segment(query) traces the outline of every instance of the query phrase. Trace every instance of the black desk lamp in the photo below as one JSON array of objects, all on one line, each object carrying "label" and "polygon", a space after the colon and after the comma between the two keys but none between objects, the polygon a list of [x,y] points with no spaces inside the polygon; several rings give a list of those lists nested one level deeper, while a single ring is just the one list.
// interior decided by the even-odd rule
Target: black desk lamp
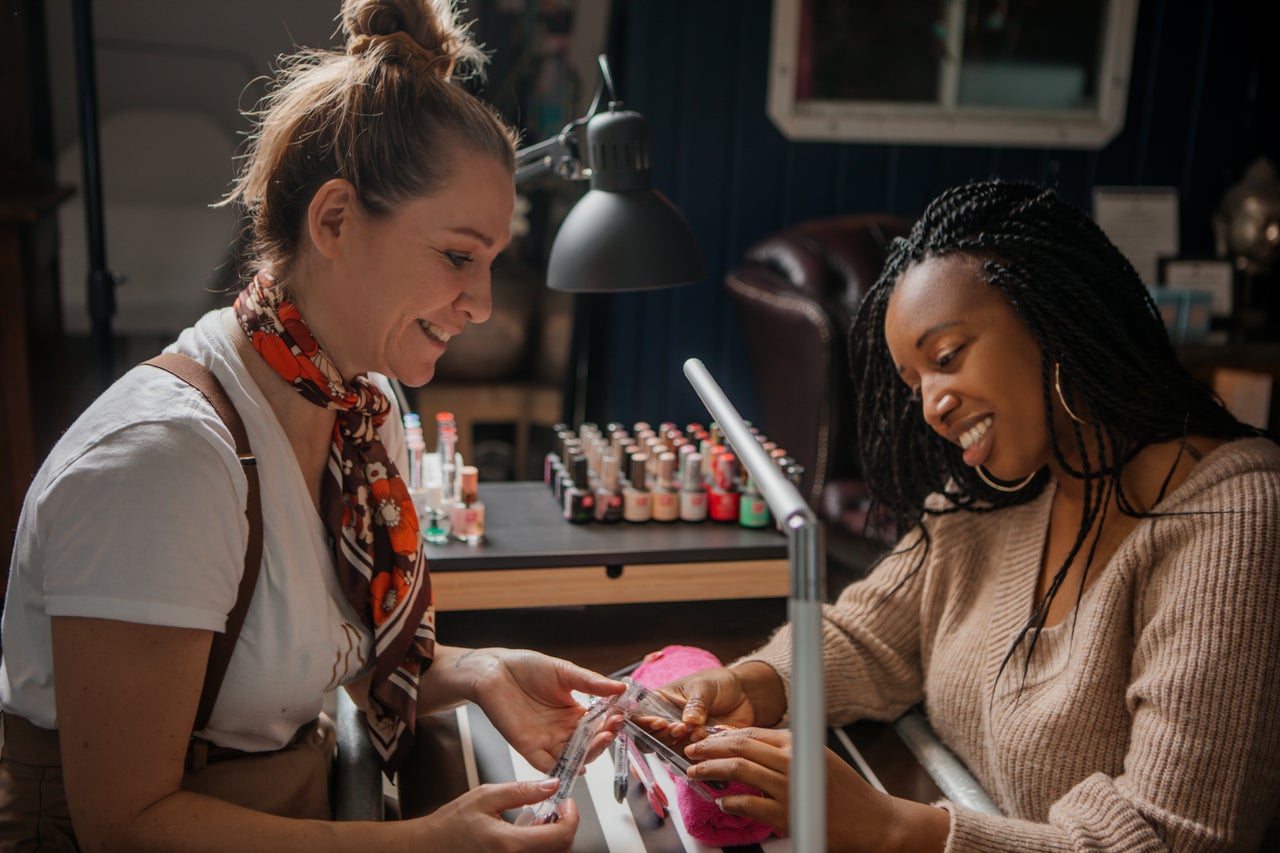
[{"label": "black desk lamp", "polygon": [[[564,180],[589,180],[590,188],[565,217],[552,243],[547,274],[548,288],[581,294],[608,293],[663,288],[696,282],[705,274],[701,254],[686,220],[664,195],[652,188],[645,120],[641,114],[623,109],[615,93],[607,59],[600,54],[601,83],[586,116],[570,123],[555,137],[517,151],[516,185],[552,171]],[[586,389],[592,297],[576,297],[569,363],[571,367],[564,394],[564,421],[574,425],[586,420]],[[602,95],[608,90],[607,109],[600,111]]]},{"label": "black desk lamp", "polygon": [[[705,273],[701,254],[685,219],[668,199],[652,187],[645,120],[641,114],[623,109],[615,93],[606,56],[598,56],[602,81],[586,116],[567,125],[556,137],[517,151],[517,184],[551,171],[566,180],[590,180],[590,189],[566,215],[552,243],[546,285],[552,289],[573,292],[616,292],[662,288],[695,282]],[[579,135],[585,131],[586,163],[584,167]],[[600,112],[600,99],[607,88],[608,109]]]}]

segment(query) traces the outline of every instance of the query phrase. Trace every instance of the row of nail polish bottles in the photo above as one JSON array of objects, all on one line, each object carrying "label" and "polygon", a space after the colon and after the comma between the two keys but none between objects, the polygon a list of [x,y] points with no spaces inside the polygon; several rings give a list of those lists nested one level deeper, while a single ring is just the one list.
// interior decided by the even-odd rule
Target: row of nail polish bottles
[{"label": "row of nail polish bottles", "polygon": [[[584,423],[576,433],[562,424],[556,426],[556,445],[545,459],[544,478],[570,523],[631,521],[640,522],[702,521],[708,519],[751,527],[766,527],[770,521],[769,510],[750,473],[743,470],[715,423],[707,430],[694,423],[681,430],[671,423],[662,423],[657,431],[642,422],[633,426],[634,435],[618,424],[609,424],[602,430],[594,424]],[[758,431],[754,434],[782,471],[797,483],[804,470]]]}]

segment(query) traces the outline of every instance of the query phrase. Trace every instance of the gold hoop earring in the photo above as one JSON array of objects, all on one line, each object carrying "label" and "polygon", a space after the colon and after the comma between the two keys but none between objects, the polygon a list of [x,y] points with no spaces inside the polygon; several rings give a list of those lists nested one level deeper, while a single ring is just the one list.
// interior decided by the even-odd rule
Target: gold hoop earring
[{"label": "gold hoop earring", "polygon": [[1022,481],[1017,484],[1012,486],[1008,486],[998,483],[992,479],[984,472],[983,468],[980,465],[973,467],[978,476],[986,485],[995,490],[1002,492],[1009,493],[1018,492],[1029,484],[1038,472],[1033,472]]},{"label": "gold hoop earring", "polygon": [[1054,377],[1054,385],[1061,404],[1068,415],[1075,423],[1085,426],[1093,425],[1077,416],[1066,401],[1061,387],[1060,378],[1060,362],[1055,362]]}]

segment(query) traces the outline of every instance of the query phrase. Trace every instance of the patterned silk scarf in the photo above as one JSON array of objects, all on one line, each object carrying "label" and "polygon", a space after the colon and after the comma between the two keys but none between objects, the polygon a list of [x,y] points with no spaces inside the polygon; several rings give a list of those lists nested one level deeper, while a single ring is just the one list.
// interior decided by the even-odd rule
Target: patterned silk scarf
[{"label": "patterned silk scarf", "polygon": [[430,581],[414,504],[376,432],[388,416],[389,400],[361,374],[348,385],[308,329],[299,312],[267,274],[259,273],[237,298],[234,307],[239,323],[268,364],[310,403],[337,411],[326,475],[322,484],[321,511],[330,533],[338,575],[347,598],[374,633],[375,662],[369,693],[368,730],[388,772],[396,770],[410,747],[416,716],[419,675],[430,665],[435,643]]}]

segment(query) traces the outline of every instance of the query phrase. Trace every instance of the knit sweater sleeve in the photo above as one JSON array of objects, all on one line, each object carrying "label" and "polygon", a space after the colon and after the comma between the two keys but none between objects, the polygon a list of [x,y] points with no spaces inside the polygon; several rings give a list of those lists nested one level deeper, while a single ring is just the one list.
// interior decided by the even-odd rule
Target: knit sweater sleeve
[{"label": "knit sweater sleeve", "polygon": [[1280,800],[1280,704],[1273,699],[1280,672],[1280,538],[1280,491],[1274,471],[1232,477],[1217,485],[1211,502],[1170,508],[1170,513],[1145,525],[1143,546],[1151,561],[1133,608],[1134,653],[1125,698],[1132,725],[1122,772],[1113,776],[1097,772],[1078,782],[1050,808],[1046,824],[976,814],[949,804],[953,827],[946,851],[1227,851],[1257,849]]},{"label": "knit sweater sleeve", "polygon": [[[920,610],[925,571],[920,565],[925,556],[918,532],[909,532],[898,546],[863,579],[848,586],[833,605],[823,605],[822,627],[825,702],[829,724],[842,725],[857,719],[892,720],[922,698],[921,643]],[[763,647],[738,661],[759,660],[771,665],[782,678],[790,708],[790,678],[792,667],[792,640],[790,624],[780,627]],[[780,724],[788,724],[789,714]]]}]

